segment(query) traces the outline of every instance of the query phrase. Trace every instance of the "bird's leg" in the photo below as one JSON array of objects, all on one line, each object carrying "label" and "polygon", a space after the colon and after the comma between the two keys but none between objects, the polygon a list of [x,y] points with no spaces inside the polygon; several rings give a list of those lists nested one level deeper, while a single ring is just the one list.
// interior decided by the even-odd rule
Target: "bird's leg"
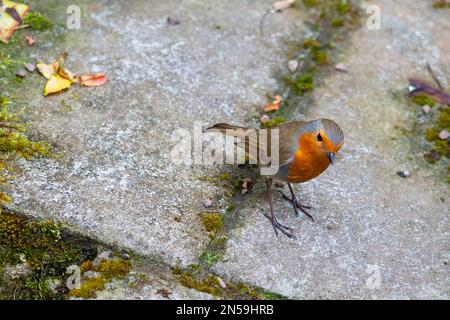
[{"label": "bird's leg", "polygon": [[292,229],[283,225],[279,223],[275,216],[273,205],[272,183],[272,179],[268,178],[266,182],[267,186],[268,198],[269,206],[271,215],[270,216],[264,212],[264,216],[271,221],[273,227],[276,235],[278,238],[278,230],[279,230],[288,237],[296,239],[297,238],[286,230],[288,230],[292,231]]},{"label": "bird's leg", "polygon": [[314,222],[314,218],[312,216],[307,210],[308,210],[312,209],[312,207],[304,205],[301,204],[297,199],[292,187],[290,183],[288,183],[288,186],[291,193],[291,198],[290,198],[284,194],[285,193],[280,192],[285,200],[289,201],[292,205],[295,212],[298,217],[299,215],[297,208],[298,209],[302,212],[310,219]]}]

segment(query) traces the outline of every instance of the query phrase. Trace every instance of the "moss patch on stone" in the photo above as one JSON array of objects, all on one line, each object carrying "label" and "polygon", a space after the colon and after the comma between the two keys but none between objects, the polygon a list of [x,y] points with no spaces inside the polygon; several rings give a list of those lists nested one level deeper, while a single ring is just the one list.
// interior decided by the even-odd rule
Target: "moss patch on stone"
[{"label": "moss patch on stone", "polygon": [[223,226],[223,218],[221,214],[217,213],[202,213],[201,216],[202,222],[204,227],[206,231],[211,232],[219,232],[220,230]]},{"label": "moss patch on stone", "polygon": [[276,117],[271,119],[266,123],[262,125],[262,128],[272,128],[276,127],[276,126],[286,122],[286,118],[284,117]]},{"label": "moss patch on stone", "polygon": [[67,297],[90,299],[96,297],[97,292],[104,290],[106,287],[107,283],[114,279],[120,279],[126,277],[129,273],[132,267],[131,261],[116,257],[112,259],[104,259],[95,266],[93,262],[89,260],[83,262],[80,266],[80,271],[83,273],[88,271],[92,271],[99,274],[97,275],[99,276],[90,278],[82,275],[81,282],[81,287],[70,290]]},{"label": "moss patch on stone", "polygon": [[[43,221],[31,220],[2,208],[0,208],[0,285],[2,289],[0,293],[0,299],[62,299],[65,291],[62,279],[66,279],[66,269],[69,265],[78,264],[87,258],[95,256],[95,250],[92,246],[96,243],[92,241],[86,242],[90,244],[80,245],[84,238],[68,234],[61,225],[52,221]],[[7,278],[5,271],[8,266],[12,267],[22,265],[29,267],[29,272],[20,276],[16,279]],[[52,289],[50,285],[59,279],[60,284]]]},{"label": "moss patch on stone", "polygon": [[241,283],[235,283],[230,281],[226,281],[214,274],[202,268],[200,265],[192,264],[185,269],[177,268],[172,269],[173,274],[179,282],[179,283],[188,288],[191,288],[206,293],[210,294],[218,298],[227,299],[259,300],[270,299],[287,299],[286,297],[266,291],[260,288],[251,286]]},{"label": "moss patch on stone", "polygon": [[[5,97],[0,97],[0,184],[6,184],[10,178],[10,173],[12,166],[12,162],[17,158],[24,158],[28,160],[34,157],[49,157],[51,154],[51,148],[49,144],[45,142],[32,140],[27,133],[28,125],[21,120],[21,112],[14,112],[10,107],[12,101]],[[0,192],[0,203],[6,203],[11,200],[9,196],[1,190]]]},{"label": "moss patch on stone", "polygon": [[421,106],[428,105],[431,107],[435,105],[435,103],[434,99],[427,95],[421,94],[419,94],[411,97],[411,101],[415,104]]},{"label": "moss patch on stone", "polygon": [[[442,158],[450,159],[450,139],[440,139],[439,134],[444,130],[450,131],[450,108],[447,106],[442,106],[437,110],[437,115],[432,127],[431,127],[425,131],[425,139],[431,143],[433,148],[430,152],[424,155],[426,160],[431,163],[434,163],[438,161]],[[446,181],[450,183],[450,167],[448,167]]]},{"label": "moss patch on stone", "polygon": [[42,31],[50,29],[53,25],[51,21],[46,18],[45,16],[38,12],[30,12],[24,17],[22,25],[29,25],[33,30]]}]

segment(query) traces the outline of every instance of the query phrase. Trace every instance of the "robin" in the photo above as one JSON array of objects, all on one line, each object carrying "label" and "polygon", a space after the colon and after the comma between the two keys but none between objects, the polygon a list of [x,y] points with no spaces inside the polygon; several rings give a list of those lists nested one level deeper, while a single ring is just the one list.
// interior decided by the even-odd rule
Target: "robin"
[{"label": "robin", "polygon": [[[298,209],[314,222],[313,218],[309,212],[312,208],[299,202],[292,188],[292,183],[302,183],[310,180],[318,176],[327,169],[330,164],[334,165],[335,155],[343,145],[344,135],[342,130],[334,121],[327,119],[319,119],[311,121],[294,121],[281,124],[272,129],[278,129],[279,139],[278,148],[273,148],[267,143],[267,154],[273,156],[273,152],[278,152],[279,166],[276,173],[268,177],[266,181],[269,206],[271,215],[264,214],[271,222],[277,236],[278,230],[290,238],[295,238],[290,228],[281,224],[275,216],[273,205],[272,185],[273,179],[287,183],[291,196],[290,198],[281,192],[284,199],[290,202],[297,216],[299,215]],[[249,143],[255,143],[258,147],[259,130],[236,126],[225,123],[217,123],[205,131],[219,131],[224,134],[236,137],[241,141],[235,144],[249,153]]]}]

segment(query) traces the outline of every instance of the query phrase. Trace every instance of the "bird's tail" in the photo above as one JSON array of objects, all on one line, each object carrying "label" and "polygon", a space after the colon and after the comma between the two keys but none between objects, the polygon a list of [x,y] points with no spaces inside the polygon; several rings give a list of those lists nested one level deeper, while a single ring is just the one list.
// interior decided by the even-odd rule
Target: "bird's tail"
[{"label": "bird's tail", "polygon": [[233,131],[236,131],[237,129],[248,130],[248,128],[239,126],[233,125],[226,123],[217,123],[210,127],[205,129],[205,132],[212,131],[219,131],[224,134],[227,134],[227,129],[229,134],[230,133]]}]

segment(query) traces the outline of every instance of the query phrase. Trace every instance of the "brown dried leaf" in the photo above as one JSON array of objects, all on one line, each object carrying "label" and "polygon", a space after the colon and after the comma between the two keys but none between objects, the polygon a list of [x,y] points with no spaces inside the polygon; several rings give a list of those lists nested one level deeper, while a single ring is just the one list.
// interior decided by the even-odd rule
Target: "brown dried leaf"
[{"label": "brown dried leaf", "polygon": [[277,95],[276,94],[273,101],[265,106],[264,110],[265,112],[278,111],[280,107],[281,101],[282,100],[281,96]]},{"label": "brown dried leaf", "polygon": [[106,83],[107,81],[106,77],[104,73],[100,73],[96,74],[93,74],[83,75],[79,77],[79,81],[82,86],[87,86],[91,87],[96,86],[100,86]]}]

